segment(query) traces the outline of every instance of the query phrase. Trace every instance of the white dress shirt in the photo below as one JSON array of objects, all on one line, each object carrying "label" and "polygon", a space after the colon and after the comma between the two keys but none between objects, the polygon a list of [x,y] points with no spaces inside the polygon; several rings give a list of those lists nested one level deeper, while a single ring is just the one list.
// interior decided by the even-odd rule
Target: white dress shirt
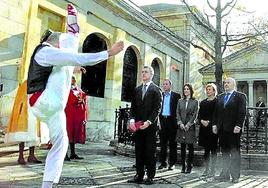
[{"label": "white dress shirt", "polygon": [[39,51],[36,54],[34,58],[38,64],[45,67],[52,66],[91,66],[108,59],[108,52],[106,51],[101,52],[97,53],[79,53],[75,51],[71,52],[68,50],[57,48],[52,46],[48,43],[44,42],[43,44],[50,45],[44,47]]},{"label": "white dress shirt", "polygon": [[146,83],[143,83],[143,85],[146,84],[146,90],[147,92],[149,85],[153,82],[151,81],[150,81]]}]

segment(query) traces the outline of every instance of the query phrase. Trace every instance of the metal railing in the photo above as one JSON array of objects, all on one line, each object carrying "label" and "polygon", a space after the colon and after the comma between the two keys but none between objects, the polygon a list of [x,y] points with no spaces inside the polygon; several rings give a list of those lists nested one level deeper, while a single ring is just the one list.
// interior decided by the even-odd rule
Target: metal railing
[{"label": "metal railing", "polygon": [[246,153],[263,153],[267,154],[268,150],[267,135],[267,116],[268,108],[264,107],[248,107],[247,110],[247,114],[245,123],[244,130],[241,136],[241,141],[242,151],[246,151]]},{"label": "metal railing", "polygon": [[127,128],[128,123],[130,116],[130,109],[127,104],[125,109],[120,106],[118,110],[117,108],[115,111],[115,120],[114,135],[114,139],[118,138],[118,143],[121,143],[133,145],[134,143],[134,137],[133,133],[130,132]]}]

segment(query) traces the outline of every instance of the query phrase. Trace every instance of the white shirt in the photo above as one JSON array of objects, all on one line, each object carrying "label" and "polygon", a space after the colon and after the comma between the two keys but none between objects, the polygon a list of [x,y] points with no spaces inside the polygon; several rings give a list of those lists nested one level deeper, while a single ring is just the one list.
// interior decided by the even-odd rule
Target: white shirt
[{"label": "white shirt", "polygon": [[106,51],[101,52],[97,53],[79,53],[75,51],[70,52],[70,51],[53,47],[50,44],[46,43],[42,43],[50,46],[48,46],[43,47],[38,53],[37,52],[34,58],[38,64],[45,67],[52,66],[91,66],[108,59],[108,52]]},{"label": "white shirt", "polygon": [[[153,81],[150,81],[146,83],[143,83],[143,85],[146,84],[146,92],[149,86],[152,82]],[[135,119],[130,119],[130,123],[135,123]],[[148,121],[148,120],[147,119],[147,121]],[[151,123],[151,122],[150,121],[150,123]]]},{"label": "white shirt", "polygon": [[143,85],[146,84],[146,92],[149,86],[152,82],[153,81],[150,81],[146,83],[143,83]]}]

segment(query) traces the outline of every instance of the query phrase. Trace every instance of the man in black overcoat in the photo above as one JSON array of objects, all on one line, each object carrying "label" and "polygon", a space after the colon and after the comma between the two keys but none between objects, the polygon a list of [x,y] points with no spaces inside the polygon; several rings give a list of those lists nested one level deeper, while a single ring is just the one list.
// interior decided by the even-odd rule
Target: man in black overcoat
[{"label": "man in black overcoat", "polygon": [[[162,98],[161,89],[156,85],[152,81],[153,76],[154,72],[153,68],[149,66],[144,66],[142,70],[142,80],[143,84],[137,87],[133,96],[131,104],[131,115],[130,126],[134,124],[135,122],[142,121],[143,125],[135,133],[135,144],[136,166],[136,174],[134,179],[127,181],[133,183],[138,183],[153,184],[153,179],[155,175],[156,169],[156,138],[157,124],[158,118],[161,108]],[[147,178],[144,182],[145,167],[147,171]]]},{"label": "man in black overcoat", "polygon": [[[223,160],[223,167],[220,176],[216,177],[217,180],[222,181],[229,181],[231,175],[233,184],[239,182],[240,172],[240,163],[241,159],[240,152],[240,138],[246,115],[246,94],[236,91],[236,81],[232,78],[228,77],[224,82],[224,86],[225,92],[219,95],[216,102],[215,111],[213,119],[213,131],[214,133],[218,132],[219,138],[220,146],[222,150]],[[217,130],[215,127],[216,124]]]}]

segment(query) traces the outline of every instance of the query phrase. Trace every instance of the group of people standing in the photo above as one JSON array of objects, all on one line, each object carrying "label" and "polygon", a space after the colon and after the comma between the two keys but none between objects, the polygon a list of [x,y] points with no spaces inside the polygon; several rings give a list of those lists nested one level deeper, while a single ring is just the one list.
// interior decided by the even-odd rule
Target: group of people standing
[{"label": "group of people standing", "polygon": [[[181,143],[181,162],[182,166],[181,173],[191,173],[193,165],[194,151],[194,146],[197,142],[197,129],[199,128],[198,144],[204,147],[204,156],[205,170],[203,175],[215,175],[215,168],[217,157],[217,148],[219,143],[222,154],[224,164],[219,176],[215,177],[219,181],[229,181],[231,176],[233,183],[238,183],[240,175],[240,137],[245,119],[246,113],[246,94],[236,91],[236,81],[232,78],[225,79],[224,84],[224,93],[217,95],[217,88],[215,84],[211,83],[206,85],[205,89],[207,97],[199,103],[194,97],[194,91],[192,85],[188,83],[184,84],[182,97],[178,93],[171,91],[172,83],[170,79],[163,80],[163,91],[152,82],[154,72],[151,66],[144,66],[142,72],[142,84],[136,88],[131,105],[131,119],[128,127],[135,126],[135,122],[144,122],[135,133],[136,171],[134,178],[129,180],[130,183],[136,183],[153,184],[156,171],[156,133],[159,126],[160,144],[161,148],[160,155],[160,165],[158,169],[168,168],[168,170],[173,170],[177,161],[177,143]],[[186,161],[186,148],[188,148],[188,157]],[[146,169],[148,178],[144,179]],[[169,147],[169,157],[167,151]]]},{"label": "group of people standing", "polygon": [[[222,181],[229,180],[231,174],[233,182],[237,182],[240,175],[240,137],[246,113],[246,96],[242,93],[235,91],[235,79],[227,78],[224,85],[225,93],[216,96],[216,88],[213,84],[205,86],[208,98],[200,103],[193,97],[194,92],[191,84],[184,84],[182,97],[171,90],[172,81],[168,79],[164,80],[164,93],[152,80],[155,71],[149,66],[144,66],[141,75],[143,83],[135,89],[131,105],[131,115],[130,126],[135,126],[135,122],[142,122],[135,134],[136,169],[137,175],[128,182],[152,184],[156,171],[156,136],[158,128],[158,119],[160,119],[161,159],[160,169],[168,166],[169,170],[173,170],[177,161],[177,143],[181,143],[182,173],[191,173],[194,153],[194,145],[196,141],[196,127],[200,126],[199,144],[205,146],[206,165],[211,151],[212,156],[211,172],[215,171],[215,160],[218,134],[223,156],[224,166],[218,179]],[[52,145],[46,159],[42,188],[50,188],[59,181],[64,159],[66,155],[70,138],[71,148],[71,158],[79,158],[74,151],[74,143],[79,142],[84,143],[84,137],[76,141],[75,132],[71,131],[68,139],[66,128],[66,123],[74,120],[66,118],[65,109],[70,91],[74,98],[74,103],[80,105],[84,104],[84,96],[79,94],[79,88],[71,85],[74,66],[91,66],[106,60],[122,51],[125,45],[122,41],[116,42],[109,50],[97,53],[78,53],[79,39],[79,26],[77,22],[77,11],[71,3],[67,5],[67,33],[52,32],[35,48],[30,61],[25,99],[28,107],[22,112],[21,107],[15,108],[19,111],[17,117],[28,117],[26,113],[30,113],[39,120],[47,124]],[[169,147],[169,160],[167,163],[167,143]],[[186,147],[188,147],[189,155],[186,163]],[[144,180],[145,170],[148,178]],[[36,160],[33,156],[30,160]]]}]

